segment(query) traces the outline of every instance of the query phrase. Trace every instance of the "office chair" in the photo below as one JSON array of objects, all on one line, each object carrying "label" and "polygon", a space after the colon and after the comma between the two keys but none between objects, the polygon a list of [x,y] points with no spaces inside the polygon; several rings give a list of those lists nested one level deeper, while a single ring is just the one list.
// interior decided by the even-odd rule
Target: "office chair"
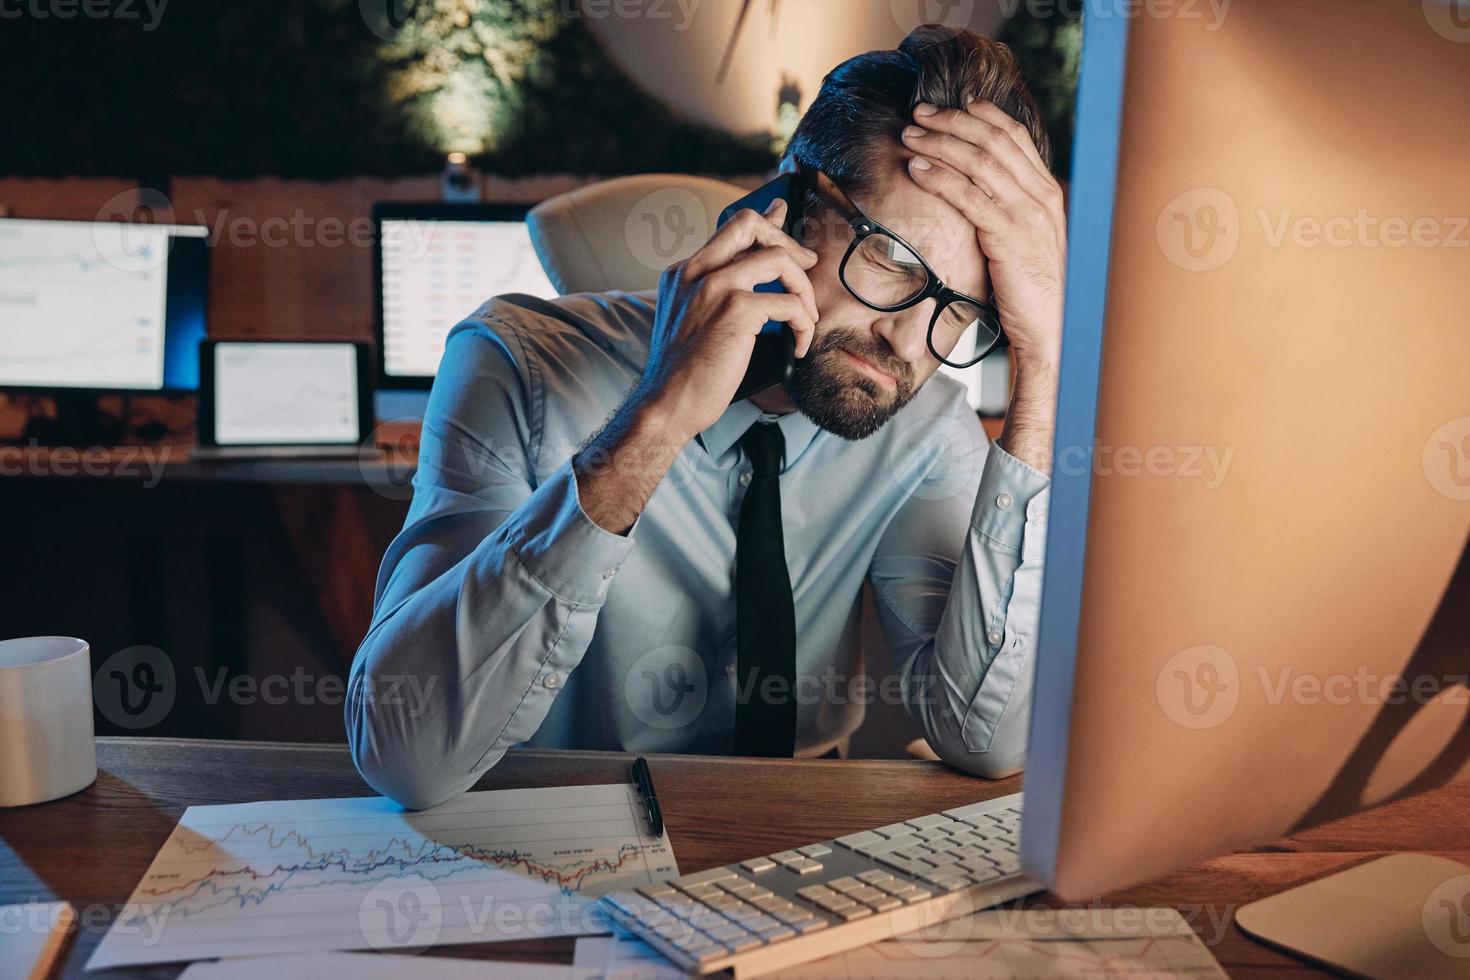
[{"label": "office chair", "polygon": [[601,181],[550,198],[532,209],[526,217],[534,248],[547,274],[560,294],[614,290],[637,291],[656,288],[662,269],[689,256],[712,236],[720,211],[747,192],[738,185],[703,177],[674,174],[642,174]]}]

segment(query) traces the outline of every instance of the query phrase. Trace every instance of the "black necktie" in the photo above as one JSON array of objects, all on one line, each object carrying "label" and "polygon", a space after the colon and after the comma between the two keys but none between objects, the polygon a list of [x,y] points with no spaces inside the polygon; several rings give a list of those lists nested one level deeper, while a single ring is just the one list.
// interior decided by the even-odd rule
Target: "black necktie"
[{"label": "black necktie", "polygon": [[[739,441],[753,471],[741,505],[738,530],[736,564],[738,669],[734,751],[739,755],[792,757],[794,750],[796,720],[795,679],[796,635],[793,596],[784,551],[779,479],[785,441],[777,425],[755,423]],[[765,682],[768,677],[782,677],[783,683]]]}]

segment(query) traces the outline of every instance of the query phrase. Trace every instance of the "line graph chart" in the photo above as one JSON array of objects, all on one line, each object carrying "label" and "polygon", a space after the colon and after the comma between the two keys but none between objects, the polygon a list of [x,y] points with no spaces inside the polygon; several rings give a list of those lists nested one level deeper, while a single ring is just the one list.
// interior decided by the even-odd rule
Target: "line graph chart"
[{"label": "line graph chart", "polygon": [[600,894],[678,875],[668,837],[650,837],[630,785],[475,792],[430,810],[409,814],[383,798],[283,801],[188,809],[87,965],[89,969],[235,955],[329,949],[390,949],[590,933],[606,928],[591,903]]},{"label": "line graph chart", "polygon": [[120,224],[7,219],[0,231],[0,382],[30,386],[86,386],[151,389],[162,385],[168,234],[163,228]]}]

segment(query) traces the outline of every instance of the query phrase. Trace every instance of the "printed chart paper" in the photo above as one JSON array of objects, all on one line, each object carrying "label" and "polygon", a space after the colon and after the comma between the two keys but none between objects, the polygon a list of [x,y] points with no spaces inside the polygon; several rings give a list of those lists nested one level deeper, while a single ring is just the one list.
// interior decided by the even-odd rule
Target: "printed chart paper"
[{"label": "printed chart paper", "polygon": [[404,950],[443,944],[487,942],[609,931],[593,902],[600,894],[678,876],[668,836],[652,837],[633,786],[622,784],[470,793],[427,811],[407,812],[385,797],[284,801],[189,808],[89,961],[88,970],[128,965],[300,951],[353,949]]}]

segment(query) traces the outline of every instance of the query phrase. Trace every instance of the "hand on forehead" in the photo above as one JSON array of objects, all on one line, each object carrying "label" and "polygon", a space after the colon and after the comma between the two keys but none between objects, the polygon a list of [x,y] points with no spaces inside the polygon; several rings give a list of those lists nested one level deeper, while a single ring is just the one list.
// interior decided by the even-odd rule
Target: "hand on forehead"
[{"label": "hand on forehead", "polygon": [[987,279],[984,260],[974,228],[958,210],[939,197],[921,188],[908,173],[907,161],[913,154],[906,150],[895,150],[888,164],[882,168],[872,186],[852,196],[854,203],[869,217],[893,231],[909,243],[951,288],[984,298]]}]

